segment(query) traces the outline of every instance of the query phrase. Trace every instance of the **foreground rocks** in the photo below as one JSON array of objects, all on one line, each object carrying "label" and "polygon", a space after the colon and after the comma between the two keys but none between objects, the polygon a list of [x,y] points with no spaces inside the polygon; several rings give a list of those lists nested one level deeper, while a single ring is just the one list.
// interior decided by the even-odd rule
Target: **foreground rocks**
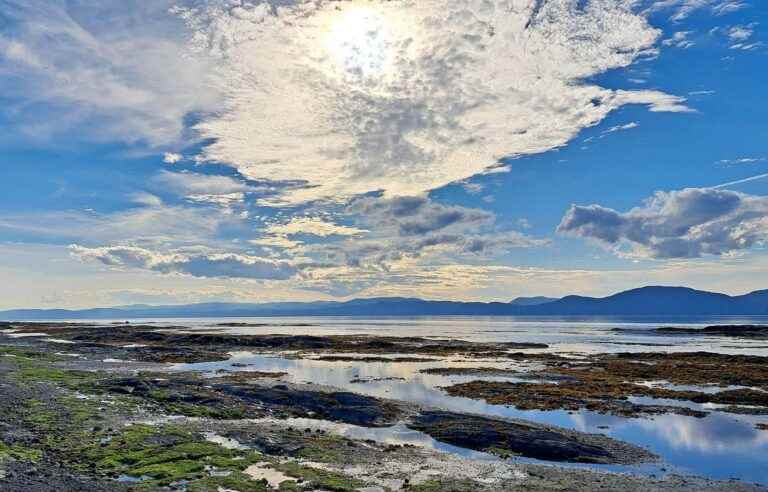
[{"label": "foreground rocks", "polygon": [[530,423],[524,423],[439,411],[429,411],[418,414],[408,426],[423,432],[440,441],[470,449],[508,456],[522,456],[544,460],[564,462],[613,464],[619,463],[624,464],[653,461],[655,456],[635,446],[609,439],[601,435],[593,435],[550,428]]},{"label": "foreground rocks", "polygon": [[[44,333],[76,344],[66,345],[85,355],[77,360],[57,352],[63,347],[31,338],[12,339],[0,333],[0,490],[35,492],[173,490],[192,492],[299,490],[355,491],[366,490],[446,491],[657,490],[750,492],[767,489],[747,484],[668,476],[661,479],[516,463],[505,459],[517,456],[564,463],[627,464],[651,462],[656,458],[644,449],[606,437],[527,422],[436,410],[332,388],[286,383],[276,371],[211,374],[168,372],[160,360],[226,359],[228,350],[251,345],[267,351],[295,350],[316,353],[348,351],[354,360],[367,358],[359,353],[373,353],[369,358],[396,361],[395,353],[413,354],[405,359],[422,359],[454,354],[471,358],[500,352],[506,359],[546,366],[533,376],[565,384],[619,384],[606,378],[607,364],[615,364],[622,377],[640,377],[642,366],[682,364],[641,354],[635,359],[595,357],[581,362],[551,354],[514,352],[522,347],[420,338],[241,336],[214,334],[158,333],[147,327],[72,325],[37,325],[21,328],[15,324],[0,328]],[[353,426],[376,433],[394,425],[405,426],[446,444],[499,456],[500,461],[470,460],[420,447],[344,437],[333,433],[334,426]],[[725,361],[702,354],[685,358],[685,364],[725,366]],[[734,404],[762,404],[761,395],[730,392]],[[153,364],[104,363],[100,360],[127,358],[132,354]],[[478,377],[494,370],[510,376],[512,369],[476,368]],[[720,369],[725,380],[736,376],[742,369]],[[762,365],[762,360],[743,359],[738,364]],[[279,485],[271,484],[266,477],[286,477]],[[693,378],[694,369],[688,368],[679,376]],[[752,376],[756,382],[763,376],[756,367]],[[312,428],[317,422],[332,430]],[[97,338],[114,330],[115,337]]]}]

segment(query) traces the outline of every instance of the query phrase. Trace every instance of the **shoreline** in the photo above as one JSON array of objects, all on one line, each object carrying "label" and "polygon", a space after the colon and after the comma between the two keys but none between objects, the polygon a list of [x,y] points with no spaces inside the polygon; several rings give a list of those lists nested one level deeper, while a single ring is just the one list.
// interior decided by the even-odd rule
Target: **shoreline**
[{"label": "shoreline", "polygon": [[[250,456],[227,456],[240,462],[223,471],[197,466],[209,460],[224,463],[220,450],[212,448],[187,464],[192,471],[184,472],[168,462],[162,472],[204,488],[238,479],[241,492],[261,489],[243,472],[267,459],[262,468],[287,475],[285,490],[298,490],[330,481],[349,482],[335,490],[361,490],[368,486],[394,491],[393,482],[380,477],[373,463],[386,459],[394,475],[400,474],[402,490],[455,490],[426,476],[421,483],[405,482],[415,462],[443,463],[445,468],[473,469],[474,459],[411,444],[389,445],[366,439],[350,439],[327,431],[287,429],[284,425],[254,423],[261,419],[309,419],[382,430],[405,423],[404,432],[420,432],[441,445],[493,454],[500,461],[481,467],[489,477],[503,469],[507,478],[496,477],[495,488],[515,477],[519,477],[499,490],[546,490],[556,483],[572,483],[580,491],[607,482],[628,490],[768,490],[762,486],[730,481],[722,482],[667,473],[662,478],[567,467],[569,463],[654,463],[654,458],[646,451],[599,434],[591,434],[512,419],[452,413],[396,400],[388,400],[326,386],[282,382],[285,373],[254,370],[246,365],[216,374],[169,372],[172,364],[223,360],[235,349],[259,348],[279,357],[298,348],[308,360],[325,357],[330,366],[350,363],[345,353],[368,354],[370,365],[398,363],[393,354],[404,354],[412,360],[443,360],[448,367],[457,356],[466,363],[506,354],[503,359],[534,364],[563,363],[559,355],[536,356],[542,345],[528,345],[530,352],[516,352],[525,343],[513,344],[467,342],[440,338],[347,336],[338,337],[210,335],[179,333],[183,327],[159,334],[144,327],[22,324],[14,323],[15,333],[0,333],[2,390],[22,402],[43,401],[42,407],[16,418],[18,424],[8,424],[8,414],[0,421],[14,429],[11,435],[36,434],[35,413],[48,414],[61,407],[64,415],[51,417],[48,428],[63,425],[61,419],[72,411],[86,419],[80,423],[105,434],[93,448],[102,449],[103,439],[124,439],[132,421],[176,416],[175,425],[184,425],[183,445],[195,448],[206,429],[243,444]],[[102,457],[93,470],[71,461],[71,436],[85,431],[81,428],[62,433],[60,442],[35,448],[33,436],[23,443],[40,451],[39,464],[55,457],[53,465],[67,470],[85,488],[118,485],[110,490],[160,490],[175,482],[161,483],[161,475],[134,475],[148,470],[135,466],[115,470],[104,468],[105,459],[114,465],[114,457]],[[32,456],[21,456],[12,441],[0,467],[6,471],[0,482],[9,481],[8,462],[16,484],[32,479],[22,470]],[[450,477],[450,483],[463,483],[467,490],[486,490],[488,478],[467,474]],[[305,437],[303,451],[288,446],[265,449],[265,442],[275,444],[296,432]],[[525,456],[563,462],[564,466],[525,463]],[[162,425],[159,435],[178,433],[179,428]],[[337,475],[352,465],[357,474],[343,479]],[[132,350],[144,362],[122,362]],[[318,462],[315,455],[327,453],[330,445],[336,454]],[[269,425],[280,428],[264,440]],[[49,336],[17,336],[42,332]],[[46,401],[44,391],[57,396]],[[110,428],[93,422],[110,422]],[[560,367],[560,374],[571,370]],[[54,337],[59,343],[44,340]]]}]

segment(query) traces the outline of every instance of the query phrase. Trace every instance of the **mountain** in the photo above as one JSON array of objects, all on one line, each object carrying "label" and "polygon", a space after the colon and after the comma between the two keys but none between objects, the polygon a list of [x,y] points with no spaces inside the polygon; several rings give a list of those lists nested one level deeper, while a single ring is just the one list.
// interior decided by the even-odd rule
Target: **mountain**
[{"label": "mountain", "polygon": [[626,316],[647,315],[768,315],[768,290],[757,291],[741,296],[731,296],[683,287],[648,286],[622,292],[603,298],[597,298],[578,296],[567,296],[556,301],[528,308],[528,314],[547,315],[622,315]]},{"label": "mountain", "polygon": [[519,297],[509,302],[510,305],[519,306],[528,306],[539,305],[551,302],[558,300],[558,298],[554,298],[541,296],[537,296],[533,297]]},{"label": "mountain", "polygon": [[287,302],[252,304],[226,303],[208,303],[172,306],[158,306],[138,305],[80,310],[48,309],[23,309],[0,312],[0,319],[16,320],[112,319],[205,317],[296,316],[411,316],[430,315],[519,316],[593,316],[597,315],[624,316],[657,316],[768,315],[768,289],[739,296],[732,296],[680,287],[649,286],[621,292],[607,297],[597,298],[571,295],[557,300],[542,298],[519,298],[509,303],[493,302],[488,303],[476,302],[434,301],[412,298],[393,297],[356,299],[344,302]]}]

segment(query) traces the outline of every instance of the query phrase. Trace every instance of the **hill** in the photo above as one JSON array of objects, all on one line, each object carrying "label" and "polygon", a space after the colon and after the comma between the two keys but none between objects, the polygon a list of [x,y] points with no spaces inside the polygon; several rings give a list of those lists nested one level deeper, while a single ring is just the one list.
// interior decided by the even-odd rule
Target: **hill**
[{"label": "hill", "polygon": [[600,315],[624,316],[729,315],[768,315],[768,289],[739,296],[733,296],[681,287],[648,286],[618,293],[607,297],[599,298],[572,295],[554,300],[543,298],[522,298],[508,303],[494,302],[476,302],[438,301],[397,297],[356,299],[344,302],[292,302],[253,304],[215,303],[163,306],[140,305],[78,310],[52,309],[25,309],[0,312],[0,319],[17,320],[108,319],[166,318],[181,317],[320,316],[427,316],[450,315],[499,316],[543,316]]}]

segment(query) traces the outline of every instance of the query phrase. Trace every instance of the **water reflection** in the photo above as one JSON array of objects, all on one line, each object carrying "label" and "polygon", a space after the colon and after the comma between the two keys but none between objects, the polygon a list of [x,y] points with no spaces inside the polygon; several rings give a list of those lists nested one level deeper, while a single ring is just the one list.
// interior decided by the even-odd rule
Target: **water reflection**
[{"label": "water reflection", "polygon": [[[212,375],[218,370],[244,371],[251,370],[288,373],[287,381],[332,386],[372,396],[395,399],[453,411],[531,420],[592,433],[601,433],[648,448],[660,455],[670,468],[715,478],[737,478],[768,484],[768,432],[757,430],[753,424],[764,417],[734,415],[715,412],[702,419],[677,415],[663,415],[648,419],[630,419],[587,412],[543,411],[522,411],[512,407],[488,404],[483,401],[449,396],[439,388],[449,385],[477,379],[496,380],[515,380],[515,378],[467,376],[446,376],[420,373],[422,369],[432,367],[478,366],[477,361],[436,361],[416,363],[395,363],[329,362],[306,359],[287,359],[270,355],[236,352],[229,361],[194,364],[178,364],[174,369],[209,371]],[[405,442],[419,441],[420,445],[425,445],[424,439],[432,439],[401,427],[387,430],[364,429],[348,430],[350,438],[379,432],[391,436],[395,434]],[[430,447],[463,455],[472,452],[441,443],[426,443]],[[641,403],[662,403],[705,408],[699,404],[674,401],[650,401]],[[509,362],[482,362],[482,366],[511,367]]]}]

